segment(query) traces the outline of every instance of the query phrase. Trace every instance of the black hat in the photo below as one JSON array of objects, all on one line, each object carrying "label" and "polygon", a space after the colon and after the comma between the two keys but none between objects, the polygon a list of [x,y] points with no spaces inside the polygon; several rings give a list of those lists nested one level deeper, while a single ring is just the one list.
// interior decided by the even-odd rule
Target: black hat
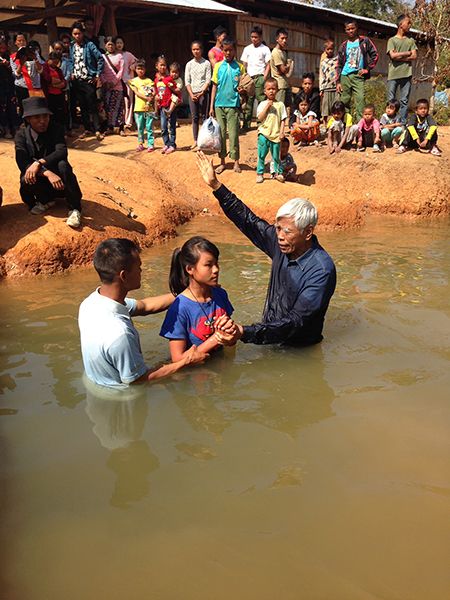
[{"label": "black hat", "polygon": [[27,98],[23,100],[23,117],[28,117],[36,115],[47,114],[51,115],[53,114],[49,109],[46,102],[46,98],[37,96],[33,97]]}]

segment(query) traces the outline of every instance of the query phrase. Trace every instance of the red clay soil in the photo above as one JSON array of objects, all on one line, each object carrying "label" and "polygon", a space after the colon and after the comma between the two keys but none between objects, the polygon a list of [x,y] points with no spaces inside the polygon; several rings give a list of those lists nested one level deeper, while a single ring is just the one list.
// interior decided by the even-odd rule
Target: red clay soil
[{"label": "red clay soil", "polygon": [[[190,125],[181,125],[177,132],[178,151],[169,156],[161,155],[162,140],[156,131],[156,153],[136,153],[137,140],[135,132],[123,138],[117,135],[109,136],[103,141],[70,139],[69,157],[83,192],[82,226],[75,230],[66,225],[67,207],[63,199],[42,216],[32,215],[20,199],[18,187],[19,173],[14,160],[14,143],[0,139],[1,185],[4,197],[0,212],[0,278],[58,272],[88,264],[98,243],[108,237],[128,237],[143,248],[176,235],[176,227],[201,212],[220,213],[216,200],[201,178],[195,164],[195,153],[189,150],[192,141]],[[241,137],[242,175],[235,174],[230,166],[219,179],[239,196],[256,214],[272,222],[279,206],[293,197],[306,197],[316,204],[319,214],[318,230],[345,229],[362,226],[366,214],[388,214],[411,218],[449,215],[450,175],[449,171],[450,137],[448,128],[440,128],[440,144],[444,154],[440,158],[421,152],[410,152],[397,156],[391,148],[381,154],[348,152],[330,156],[326,146],[291,149],[301,177],[300,184],[267,181],[256,185],[257,135],[255,130]]]}]

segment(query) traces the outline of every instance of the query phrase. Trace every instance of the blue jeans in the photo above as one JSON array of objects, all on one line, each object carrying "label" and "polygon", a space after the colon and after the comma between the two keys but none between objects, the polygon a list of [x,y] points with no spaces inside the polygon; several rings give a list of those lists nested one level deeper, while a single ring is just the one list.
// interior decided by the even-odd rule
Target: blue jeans
[{"label": "blue jeans", "polygon": [[161,109],[160,113],[161,123],[161,132],[164,144],[167,147],[171,147],[176,148],[176,132],[177,112],[176,108],[169,118],[166,117],[162,109]]},{"label": "blue jeans", "polygon": [[412,77],[405,78],[395,79],[387,81],[387,103],[395,99],[398,86],[400,89],[400,110],[401,122],[403,126],[406,126],[408,119],[408,106],[412,83]]}]

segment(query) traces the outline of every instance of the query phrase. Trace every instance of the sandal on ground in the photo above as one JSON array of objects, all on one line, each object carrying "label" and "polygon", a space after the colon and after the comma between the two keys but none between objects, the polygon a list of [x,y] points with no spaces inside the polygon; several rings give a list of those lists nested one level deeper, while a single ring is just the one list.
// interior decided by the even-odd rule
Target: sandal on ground
[{"label": "sandal on ground", "polygon": [[240,174],[242,173],[242,171],[240,167],[235,167],[234,170],[235,173]]},{"label": "sandal on ground", "polygon": [[79,139],[83,140],[88,138],[89,133],[87,132],[82,132],[84,133],[80,134]]},{"label": "sandal on ground", "polygon": [[122,131],[119,131],[119,135],[123,137],[126,137],[127,135],[125,131],[124,130],[120,130]]},{"label": "sandal on ground", "polygon": [[396,154],[402,154],[406,152],[407,150],[406,146],[401,145],[396,151]]},{"label": "sandal on ground", "polygon": [[371,150],[375,153],[380,152],[380,148],[378,144],[374,144],[373,146],[373,150]]},{"label": "sandal on ground", "polygon": [[357,147],[357,151],[360,152],[365,152],[366,149],[363,147]]},{"label": "sandal on ground", "polygon": [[225,165],[221,165],[223,164],[219,165],[215,170],[215,173],[218,174],[219,174],[223,173],[225,169]]},{"label": "sandal on ground", "polygon": [[400,147],[398,143],[394,142],[393,145],[393,149],[397,150],[397,149]]},{"label": "sandal on ground", "polygon": [[136,147],[136,152],[141,152],[145,149],[144,148],[143,144],[139,144],[137,148]]},{"label": "sandal on ground", "polygon": [[103,140],[105,136],[99,131],[98,132],[97,131],[95,135],[97,139],[98,140]]},{"label": "sandal on ground", "polygon": [[429,151],[432,155],[437,156],[441,156],[442,152],[440,150],[437,146],[435,146]]}]

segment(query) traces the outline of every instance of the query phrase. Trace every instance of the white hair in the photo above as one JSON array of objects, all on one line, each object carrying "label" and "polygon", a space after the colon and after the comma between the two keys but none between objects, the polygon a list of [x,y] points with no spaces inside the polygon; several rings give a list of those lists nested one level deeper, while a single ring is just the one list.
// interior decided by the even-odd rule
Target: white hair
[{"label": "white hair", "polygon": [[294,218],[296,228],[301,232],[310,225],[315,226],[318,220],[318,216],[316,208],[309,200],[302,198],[296,198],[287,202],[280,207],[276,215],[276,222],[281,218]]}]

